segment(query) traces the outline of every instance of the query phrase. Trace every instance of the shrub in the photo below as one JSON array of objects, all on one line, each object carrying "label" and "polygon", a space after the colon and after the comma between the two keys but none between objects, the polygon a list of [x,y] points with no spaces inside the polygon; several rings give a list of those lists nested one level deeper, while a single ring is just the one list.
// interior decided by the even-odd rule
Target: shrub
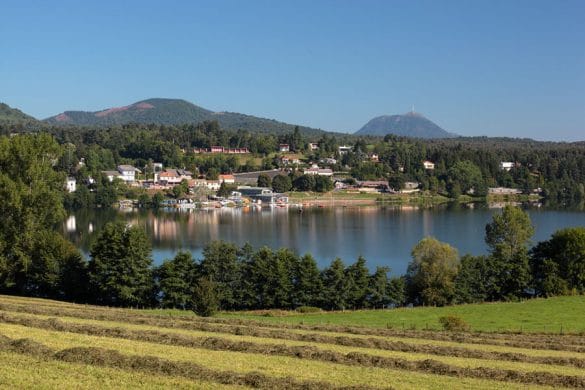
[{"label": "shrub", "polygon": [[469,324],[468,324],[460,317],[452,315],[447,316],[439,317],[439,322],[445,331],[468,331],[470,328]]},{"label": "shrub", "polygon": [[300,313],[316,313],[321,311],[321,309],[317,307],[309,306],[301,306],[297,308],[296,307],[296,311]]}]

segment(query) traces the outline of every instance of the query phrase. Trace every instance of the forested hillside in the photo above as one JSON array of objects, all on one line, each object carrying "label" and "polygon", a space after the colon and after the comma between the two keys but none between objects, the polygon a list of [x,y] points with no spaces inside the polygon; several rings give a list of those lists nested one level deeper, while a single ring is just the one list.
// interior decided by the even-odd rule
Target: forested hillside
[{"label": "forested hillside", "polygon": [[[94,112],[76,111],[66,111],[58,115],[45,119],[45,123],[60,125],[87,126],[106,126],[136,124],[180,125],[189,124],[198,124],[204,121],[216,121],[225,129],[250,131],[256,133],[269,133],[280,134],[294,130],[295,126],[272,119],[261,118],[250,115],[228,112],[216,112],[203,108],[181,99],[166,99],[156,98],[142,101],[124,107],[116,107]],[[300,130],[306,134],[320,134],[321,130],[301,126]]]}]

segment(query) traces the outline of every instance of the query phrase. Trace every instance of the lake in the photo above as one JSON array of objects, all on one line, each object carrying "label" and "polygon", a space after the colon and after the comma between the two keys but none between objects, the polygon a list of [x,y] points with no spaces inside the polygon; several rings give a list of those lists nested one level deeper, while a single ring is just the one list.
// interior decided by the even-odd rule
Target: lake
[{"label": "lake", "polygon": [[[83,251],[88,254],[91,243],[105,223],[116,220],[121,220],[145,228],[152,241],[154,262],[159,265],[164,259],[172,258],[178,250],[190,250],[197,259],[201,256],[202,249],[212,240],[223,240],[235,243],[240,246],[249,241],[255,248],[265,245],[273,248],[288,247],[300,254],[311,253],[316,259],[320,268],[324,268],[336,257],[340,257],[347,264],[353,263],[360,254],[367,259],[368,267],[373,270],[377,266],[390,266],[393,275],[405,273],[412,247],[425,236],[433,236],[456,247],[460,254],[485,254],[487,250],[484,240],[485,226],[499,209],[476,204],[470,206],[456,205],[443,205],[430,208],[392,207],[318,208],[305,209],[301,214],[297,209],[270,209],[256,210],[225,208],[208,211],[193,211],[189,212],[140,210],[135,211],[105,210],[81,210],[70,215],[64,225],[65,235]],[[585,226],[585,212],[532,207],[527,209],[536,230],[533,243],[548,239],[554,231],[566,227]]]}]

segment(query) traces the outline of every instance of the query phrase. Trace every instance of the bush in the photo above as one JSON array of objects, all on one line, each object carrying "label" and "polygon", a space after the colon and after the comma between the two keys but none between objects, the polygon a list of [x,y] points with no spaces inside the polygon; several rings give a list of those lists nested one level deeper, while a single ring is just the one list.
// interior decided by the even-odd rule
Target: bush
[{"label": "bush", "polygon": [[316,313],[321,311],[321,309],[317,307],[309,306],[301,306],[297,308],[296,307],[296,311],[300,313]]},{"label": "bush", "polygon": [[461,317],[451,315],[449,316],[444,316],[439,318],[439,322],[445,331],[469,331],[470,327]]}]

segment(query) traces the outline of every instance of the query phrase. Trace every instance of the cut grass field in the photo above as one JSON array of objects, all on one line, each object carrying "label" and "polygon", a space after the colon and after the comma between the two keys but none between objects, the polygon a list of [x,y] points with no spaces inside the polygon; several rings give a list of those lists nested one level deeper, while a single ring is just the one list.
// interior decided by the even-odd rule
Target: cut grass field
[{"label": "cut grass field", "polygon": [[[320,389],[349,387],[368,388],[442,389],[480,388],[484,389],[557,388],[585,388],[585,339],[579,335],[486,333],[458,333],[388,329],[384,321],[373,328],[364,314],[379,315],[390,312],[366,312],[318,314],[322,316],[345,315],[343,321],[308,321],[318,315],[291,315],[280,317],[224,314],[214,318],[199,318],[187,312],[117,309],[18,297],[0,296],[0,362],[3,366],[0,376],[0,387],[15,388],[145,388],[205,388],[234,387]],[[573,310],[583,309],[577,302],[567,301]]]},{"label": "cut grass field", "polygon": [[578,333],[585,332],[585,296],[568,296],[543,299],[535,299],[518,302],[473,304],[442,307],[429,307],[403,308],[388,310],[373,310],[334,312],[324,312],[305,314],[290,312],[259,312],[225,313],[221,316],[228,318],[239,318],[278,323],[303,324],[325,324],[351,326],[362,326],[382,328],[407,329],[425,329],[436,330],[440,329],[439,318],[443,316],[454,315],[461,317],[470,325],[472,331],[491,332],[499,332]]}]

